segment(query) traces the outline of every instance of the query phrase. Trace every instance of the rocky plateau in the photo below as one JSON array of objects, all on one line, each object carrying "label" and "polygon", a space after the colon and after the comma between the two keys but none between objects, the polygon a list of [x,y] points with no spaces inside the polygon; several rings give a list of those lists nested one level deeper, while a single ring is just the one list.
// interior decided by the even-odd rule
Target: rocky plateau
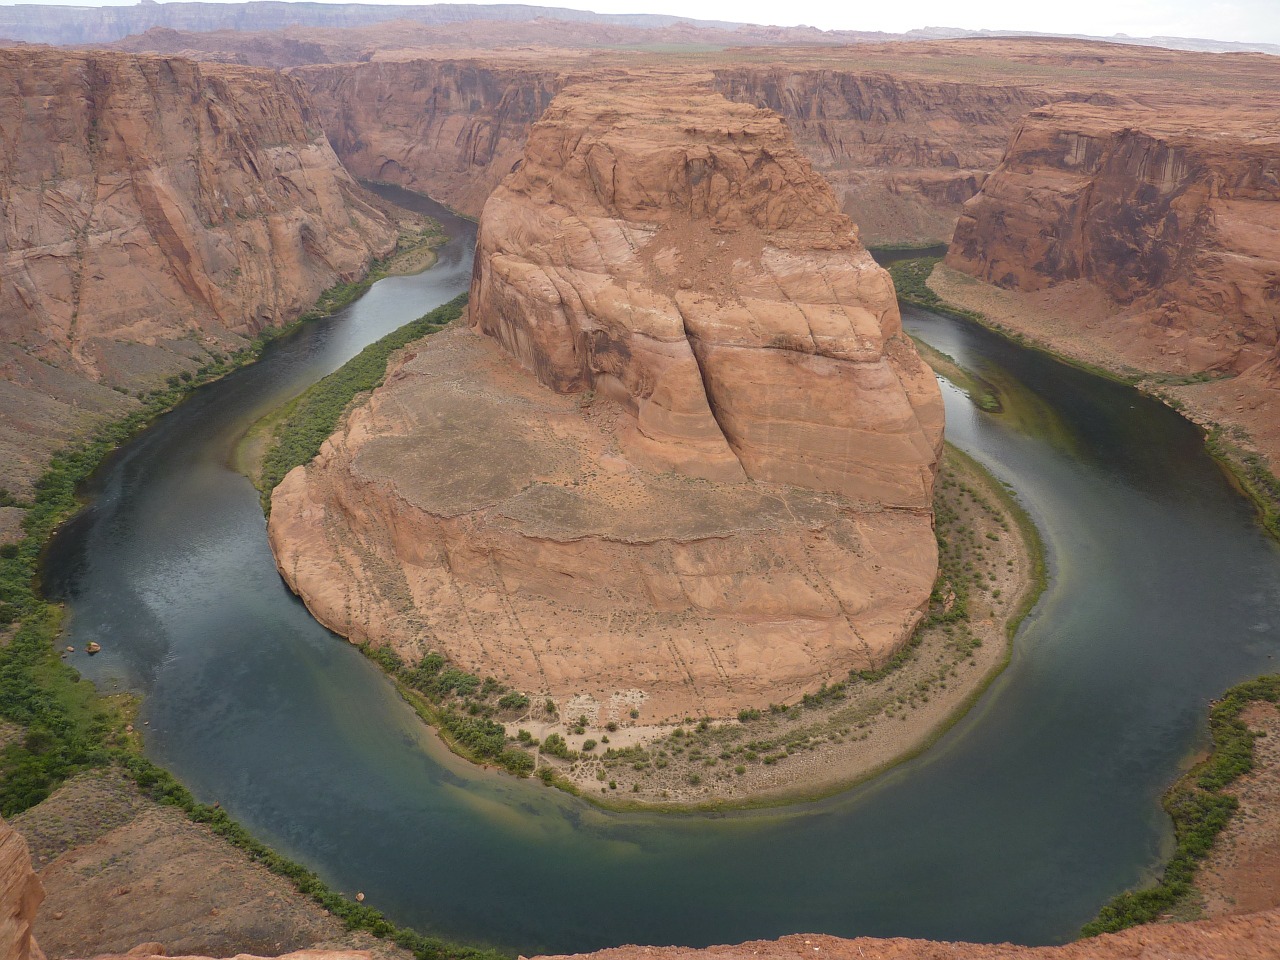
[{"label": "rocky plateau", "polygon": [[321,621],[350,636],[390,644],[412,662],[435,648],[466,668],[570,705],[571,714],[624,717],[633,706],[658,722],[694,712],[716,716],[790,696],[886,658],[908,638],[931,591],[937,561],[931,526],[931,489],[941,443],[943,409],[934,379],[901,332],[894,290],[776,115],[667,78],[627,78],[578,83],[561,92],[534,128],[520,165],[486,202],[478,240],[469,329],[457,327],[410,350],[367,404],[355,410],[312,465],[294,470],[274,493],[269,532],[281,572]]}]

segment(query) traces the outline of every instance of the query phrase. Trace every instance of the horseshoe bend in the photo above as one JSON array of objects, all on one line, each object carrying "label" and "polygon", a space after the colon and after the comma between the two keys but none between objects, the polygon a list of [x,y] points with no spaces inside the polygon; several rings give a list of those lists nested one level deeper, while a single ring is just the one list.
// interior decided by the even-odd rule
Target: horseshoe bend
[{"label": "horseshoe bend", "polygon": [[653,75],[593,79],[566,87],[532,130],[522,160],[484,205],[467,321],[406,351],[368,402],[353,411],[313,464],[294,470],[274,492],[269,531],[281,573],[323,623],[353,639],[389,645],[412,664],[432,651],[536,698],[551,697],[567,716],[642,724],[727,716],[799,695],[890,659],[920,621],[938,570],[931,497],[941,449],[943,411],[936,381],[903,332],[891,282],[772,111],[730,102],[702,83]]}]

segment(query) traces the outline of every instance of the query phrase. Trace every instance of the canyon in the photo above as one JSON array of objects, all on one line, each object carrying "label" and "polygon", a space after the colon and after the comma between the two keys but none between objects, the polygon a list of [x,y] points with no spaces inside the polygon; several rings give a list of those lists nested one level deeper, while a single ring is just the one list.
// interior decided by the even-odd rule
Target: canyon
[{"label": "canyon", "polygon": [[891,283],[861,245],[827,186],[796,151],[780,118],[669,77],[587,81],[564,88],[534,127],[518,169],[490,196],[481,219],[468,329],[454,328],[407,352],[310,465],[292,471],[273,494],[269,533],[281,572],[320,621],[353,638],[391,646],[411,664],[435,650],[467,670],[556,701],[564,715],[666,724],[690,713],[722,717],[882,663],[910,637],[932,588],[937,556],[930,523],[933,477],[941,447],[942,409],[934,378],[902,333]]},{"label": "canyon", "polygon": [[1187,409],[1200,423],[1225,426],[1246,449],[1262,452],[1272,463],[1280,462],[1280,432],[1274,415],[1280,351],[1280,128],[1263,104],[1239,103],[1231,112],[1186,103],[1175,113],[1151,111],[1134,104],[1111,107],[1059,104],[1033,112],[1021,123],[1002,162],[964,209],[943,267],[932,282],[936,293],[1059,351],[1135,379]]},{"label": "canyon", "polygon": [[[1270,456],[1280,455],[1273,389],[1280,378],[1276,125],[1269,110],[1280,83],[1269,57],[1210,58],[1054,39],[799,48],[795,34],[745,34],[756,47],[695,54],[699,42],[728,42],[729,26],[607,22],[260,28],[258,33],[198,33],[164,27],[119,42],[116,53],[14,48],[0,52],[5,218],[0,304],[4,327],[0,485],[24,497],[52,449],[135,407],[138,394],[302,313],[328,285],[352,280],[395,243],[400,217],[357,187],[354,176],[418,189],[482,220],[470,320],[406,351],[312,462],[276,489],[269,530],[281,573],[323,623],[355,640],[389,645],[411,663],[436,650],[463,667],[558,701],[563,716],[649,726],[790,700],[890,658],[921,620],[937,564],[929,511],[943,423],[937,387],[901,331],[892,287],[863,244],[953,240],[934,290],[1070,355],[1150,377],[1204,420],[1240,426]],[[1263,956],[1275,951],[1275,910],[1201,924],[1158,926],[1063,948],[1036,948],[802,937],[703,950],[624,948],[600,960],[646,955],[962,957]],[[685,53],[624,50],[649,42],[685,46]],[[35,896],[17,868],[5,886]],[[3,834],[0,855],[19,863]]]},{"label": "canyon", "polygon": [[399,231],[397,216],[356,184],[334,155],[302,87],[277,72],[149,56],[13,48],[0,50],[0,126],[4,131],[0,181],[4,210],[0,233],[0,411],[0,486],[23,498],[54,449],[137,407],[136,395],[245,345],[256,333],[299,316],[326,287],[361,276],[371,259],[394,248]]}]

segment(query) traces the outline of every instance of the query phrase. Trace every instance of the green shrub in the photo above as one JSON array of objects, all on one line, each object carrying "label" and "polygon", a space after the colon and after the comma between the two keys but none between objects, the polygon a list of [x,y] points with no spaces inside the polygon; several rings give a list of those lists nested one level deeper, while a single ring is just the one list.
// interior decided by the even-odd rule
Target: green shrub
[{"label": "green shrub", "polygon": [[318,453],[323,442],[333,433],[346,409],[356,396],[379,386],[384,379],[388,360],[393,352],[458,318],[466,307],[467,295],[463,294],[364,348],[359,354],[336,371],[318,382],[295,401],[291,410],[276,426],[270,448],[264,457],[259,485],[262,491],[264,510],[269,510],[271,492],[291,469],[311,461]]},{"label": "green shrub", "polygon": [[1210,756],[1183,777],[1165,794],[1164,805],[1174,824],[1176,848],[1159,881],[1152,887],[1120,894],[1103,907],[1096,918],[1081,930],[1085,938],[1157,920],[1191,892],[1198,863],[1205,857],[1239,805],[1235,798],[1220,791],[1253,768],[1254,734],[1240,717],[1247,704],[1257,701],[1277,702],[1280,698],[1280,674],[1260,677],[1231,688],[1210,712],[1210,728],[1213,744]]}]

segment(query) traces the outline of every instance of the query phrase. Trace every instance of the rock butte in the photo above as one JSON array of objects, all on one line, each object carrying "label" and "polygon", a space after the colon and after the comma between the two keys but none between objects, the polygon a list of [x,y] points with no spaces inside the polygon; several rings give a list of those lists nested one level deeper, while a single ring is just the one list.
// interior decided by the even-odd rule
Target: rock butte
[{"label": "rock butte", "polygon": [[937,571],[930,494],[942,437],[942,406],[935,380],[903,335],[891,282],[867,254],[825,183],[796,151],[777,115],[662,76],[578,83],[563,90],[533,130],[521,166],[492,195],[481,218],[470,322],[411,348],[366,405],[354,411],[311,466],[295,469],[275,491],[269,533],[281,572],[321,621],[350,637],[389,644],[412,661],[435,648],[470,670],[573,704],[571,712],[621,720],[640,703],[646,719],[664,720],[693,712],[715,716],[789,697],[887,658],[912,633]]},{"label": "rock butte", "polygon": [[0,223],[0,457],[0,485],[23,493],[50,453],[98,419],[123,414],[133,402],[126,394],[202,364],[210,351],[231,349],[263,328],[295,317],[336,281],[353,279],[396,241],[397,227],[339,164],[299,83],[273,71],[116,53],[0,48],[0,189],[4,210]]}]

